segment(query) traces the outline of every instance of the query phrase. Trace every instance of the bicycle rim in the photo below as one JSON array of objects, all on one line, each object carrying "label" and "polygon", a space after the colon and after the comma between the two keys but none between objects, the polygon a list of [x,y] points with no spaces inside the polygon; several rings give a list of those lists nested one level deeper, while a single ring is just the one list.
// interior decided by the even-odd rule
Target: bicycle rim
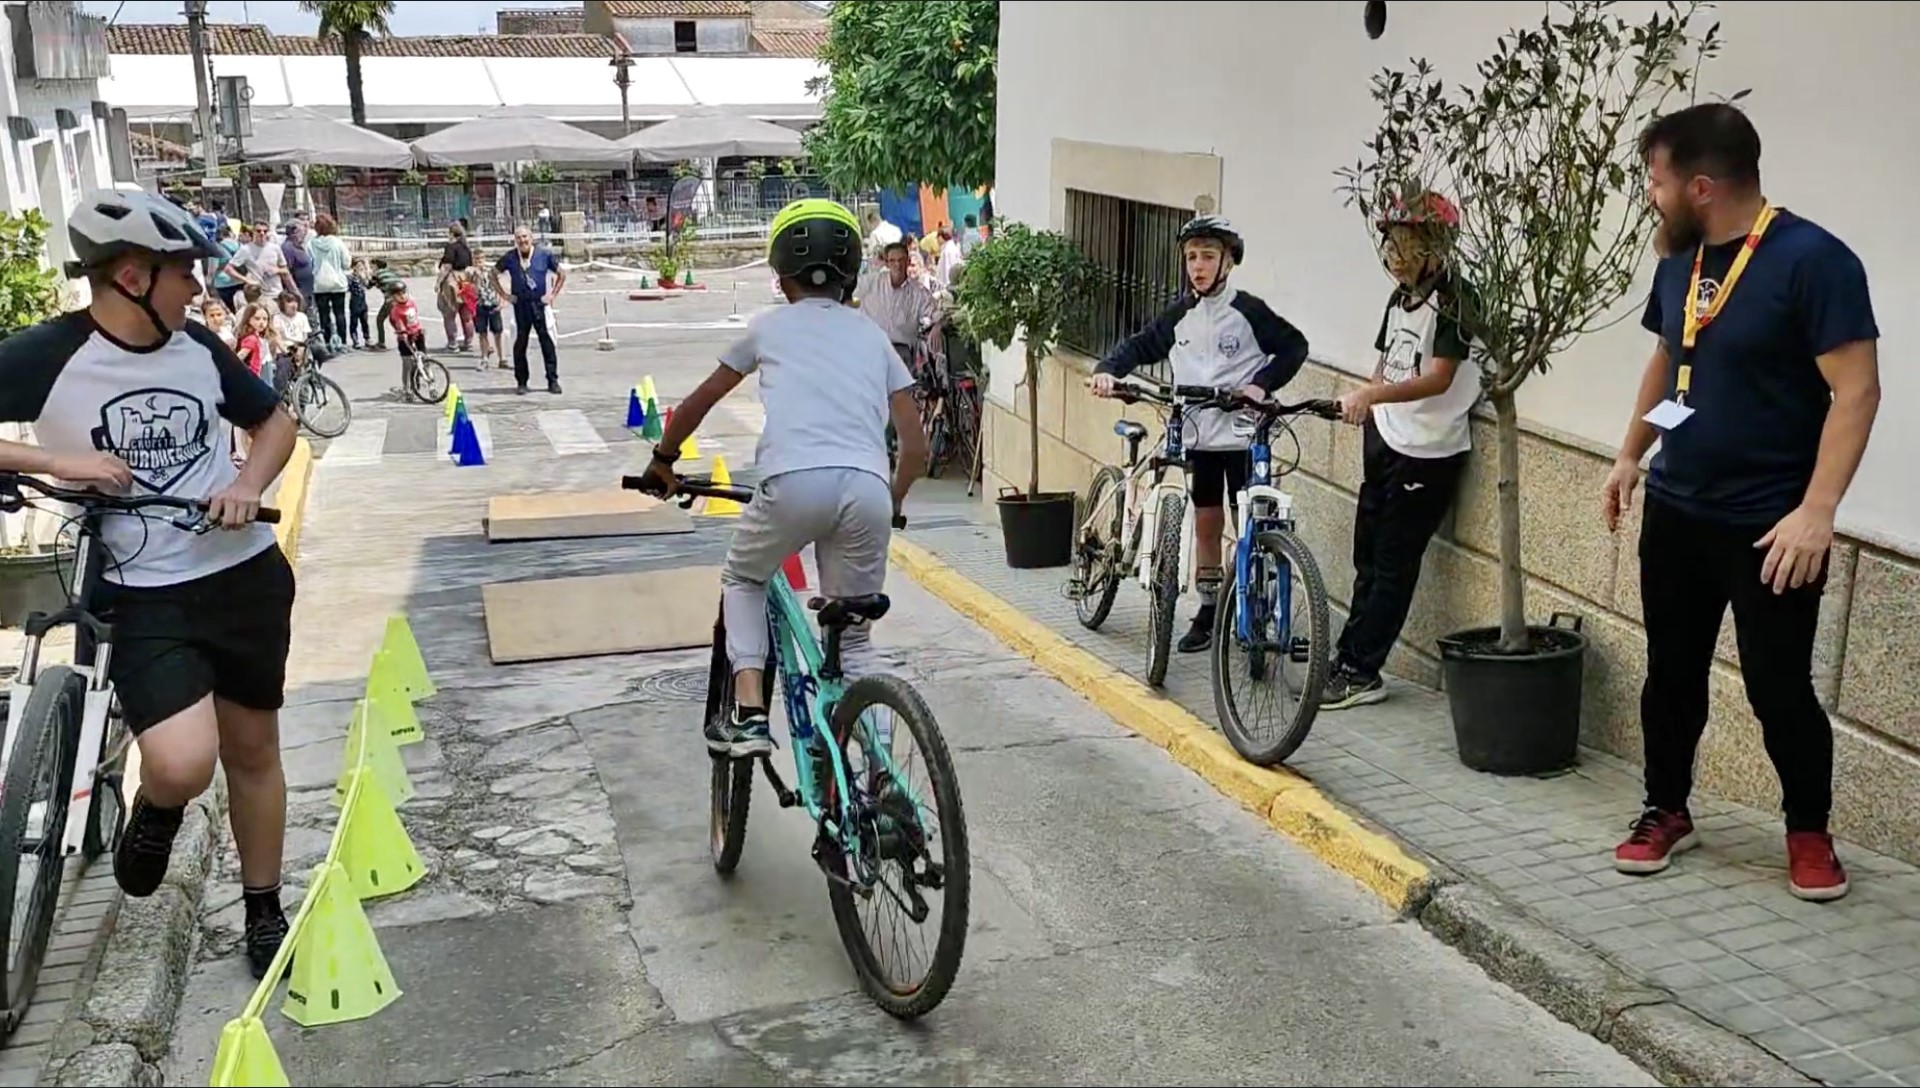
[{"label": "bicycle rim", "polygon": [[[863,866],[870,864],[878,878],[871,887],[858,888],[830,879],[829,894],[837,928],[866,993],[885,1012],[900,1019],[917,1019],[943,1002],[958,975],[967,935],[970,889],[970,860],[965,817],[952,758],[932,713],[915,689],[895,676],[869,676],[851,685],[834,710],[834,726],[858,792],[855,818]],[[934,943],[923,971],[901,979],[890,968],[899,935],[907,926],[924,930],[937,904],[939,915]],[[912,773],[913,760],[901,758],[901,733],[909,734],[925,768],[924,784]],[[877,750],[890,751],[895,772],[891,786],[876,780]],[[874,719],[890,719],[891,746],[882,748]],[[923,904],[922,917],[917,923],[910,911]],[[881,934],[878,950],[872,935]]]},{"label": "bicycle rim", "polygon": [[450,386],[450,376],[446,367],[436,359],[424,357],[416,361],[408,372],[415,396],[426,403],[440,403],[448,394]]},{"label": "bicycle rim", "polygon": [[317,437],[328,439],[336,438],[345,433],[351,422],[351,403],[344,390],[330,378],[317,372],[310,371],[300,384],[295,395],[295,413],[301,424]]},{"label": "bicycle rim", "polygon": [[1085,499],[1081,524],[1075,538],[1073,578],[1079,582],[1079,595],[1074,601],[1078,621],[1088,630],[1097,630],[1109,616],[1119,585],[1120,536],[1123,530],[1124,476],[1113,466],[1103,466],[1090,483]]},{"label": "bicycle rim", "polygon": [[[65,666],[49,666],[35,680],[4,782],[0,784],[0,943],[0,962],[5,962],[6,1031],[11,1032],[27,1010],[51,933],[65,864],[62,849],[78,733],[84,705],[85,680]],[[31,850],[35,865],[29,878],[33,886],[24,914],[17,909],[23,851]]]},{"label": "bicycle rim", "polygon": [[1180,560],[1185,498],[1184,494],[1168,493],[1161,496],[1155,546],[1147,671],[1146,681],[1156,688],[1163,683],[1169,666],[1173,629],[1179,594]]},{"label": "bicycle rim", "polygon": [[[1229,574],[1216,617],[1211,671],[1216,709],[1225,735],[1243,759],[1266,767],[1286,761],[1305,740],[1316,718],[1329,667],[1330,615],[1323,579],[1310,550],[1290,533],[1269,531],[1255,537],[1249,564],[1251,585],[1243,587]],[[1255,595],[1249,612],[1260,620],[1249,640],[1240,639],[1236,621],[1243,595]],[[1278,594],[1287,594],[1289,607],[1282,613]],[[1303,641],[1306,661],[1297,661]]]}]

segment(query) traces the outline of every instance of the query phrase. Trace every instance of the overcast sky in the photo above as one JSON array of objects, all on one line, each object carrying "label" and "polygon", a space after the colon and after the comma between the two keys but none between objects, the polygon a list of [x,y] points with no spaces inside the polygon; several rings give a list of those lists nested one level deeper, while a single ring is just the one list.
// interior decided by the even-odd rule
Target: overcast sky
[{"label": "overcast sky", "polygon": [[[398,0],[391,21],[392,29],[398,34],[461,34],[495,30],[494,12],[501,8],[580,7],[579,0],[512,0],[508,4],[448,2],[444,0]],[[261,23],[278,32],[313,33],[316,18],[301,12],[295,0],[212,0],[208,6],[210,21]],[[87,0],[81,6],[89,11],[123,23],[182,23],[184,4],[177,0]]]}]

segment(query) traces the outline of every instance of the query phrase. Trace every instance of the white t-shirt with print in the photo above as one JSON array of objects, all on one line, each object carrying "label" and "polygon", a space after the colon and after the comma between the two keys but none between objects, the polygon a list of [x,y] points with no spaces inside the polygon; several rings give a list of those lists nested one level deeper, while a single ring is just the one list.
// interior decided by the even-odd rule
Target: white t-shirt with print
[{"label": "white t-shirt with print", "polygon": [[1409,457],[1444,458],[1471,450],[1470,412],[1480,398],[1481,386],[1479,367],[1471,357],[1470,340],[1448,312],[1451,297],[1444,284],[1408,310],[1407,304],[1414,297],[1406,287],[1396,288],[1387,305],[1375,346],[1383,355],[1382,380],[1389,384],[1403,382],[1422,376],[1430,359],[1450,358],[1456,361],[1453,380],[1444,392],[1418,400],[1373,405],[1373,420],[1387,446]]},{"label": "white t-shirt with print", "polygon": [[755,456],[762,479],[805,469],[839,467],[868,471],[888,481],[891,477],[886,437],[892,393],[912,387],[914,379],[881,328],[858,310],[825,299],[805,299],[756,314],[743,337],[725,350],[719,361],[742,375],[757,373],[766,418]]}]

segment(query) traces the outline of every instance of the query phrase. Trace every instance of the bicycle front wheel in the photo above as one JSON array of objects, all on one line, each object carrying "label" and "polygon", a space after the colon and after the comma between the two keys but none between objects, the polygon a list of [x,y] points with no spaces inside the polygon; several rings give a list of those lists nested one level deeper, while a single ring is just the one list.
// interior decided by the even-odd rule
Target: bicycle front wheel
[{"label": "bicycle front wheel", "polygon": [[[0,792],[0,957],[6,963],[5,1030],[10,1034],[26,1013],[51,934],[65,863],[63,844],[87,681],[68,667],[55,665],[45,668],[34,681]],[[31,897],[21,906],[19,892],[23,856],[33,858]]]},{"label": "bicycle front wheel", "polygon": [[414,361],[407,371],[411,391],[417,399],[425,403],[436,404],[442,402],[448,394],[451,384],[450,376],[446,367],[436,359],[422,356]]},{"label": "bicycle front wheel", "polygon": [[[1211,670],[1216,709],[1225,734],[1242,759],[1268,767],[1284,762],[1303,744],[1317,715],[1331,660],[1329,603],[1322,575],[1309,548],[1289,531],[1259,532],[1251,543],[1246,586],[1239,585],[1230,566],[1216,615]],[[1247,620],[1244,636],[1237,619],[1244,609]]]},{"label": "bicycle front wheel", "polygon": [[[964,811],[952,758],[931,710],[912,686],[895,676],[865,676],[850,686],[834,708],[833,723],[855,796],[852,808],[859,845],[858,857],[846,859],[856,882],[828,881],[835,923],[865,991],[884,1012],[901,1019],[917,1019],[943,1002],[957,977],[967,936],[970,887],[970,859]],[[926,924],[932,913],[926,892],[937,896],[940,915],[934,945],[923,970],[895,975],[880,955]],[[908,760],[896,759],[903,731],[922,755],[928,782],[913,782]]]},{"label": "bicycle front wheel", "polygon": [[294,391],[294,411],[299,422],[317,437],[325,439],[336,438],[345,433],[350,426],[352,414],[351,403],[343,388],[337,382],[315,370],[309,370],[302,378]]},{"label": "bicycle front wheel", "polygon": [[1150,686],[1162,686],[1169,666],[1173,631],[1180,587],[1180,558],[1186,497],[1183,493],[1169,492],[1160,498],[1152,575],[1149,641],[1146,680]]},{"label": "bicycle front wheel", "polygon": [[[753,765],[751,760],[731,758],[728,754],[710,752],[710,852],[715,870],[723,876],[731,874],[736,868],[743,851],[752,791]],[[732,714],[735,704],[733,681],[726,648],[724,616],[716,620],[709,674],[705,724],[711,728],[724,723]]]}]

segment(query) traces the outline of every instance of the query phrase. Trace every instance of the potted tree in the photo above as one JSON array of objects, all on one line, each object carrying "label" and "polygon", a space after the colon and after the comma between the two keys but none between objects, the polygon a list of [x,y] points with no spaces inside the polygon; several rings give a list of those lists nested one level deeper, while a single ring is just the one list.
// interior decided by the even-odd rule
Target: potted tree
[{"label": "potted tree", "polygon": [[1070,560],[1076,503],[1075,492],[1040,492],[1039,479],[1038,371],[1083,297],[1082,290],[1089,266],[1082,252],[1060,232],[1036,231],[1018,222],[997,224],[992,238],[972,251],[955,293],[962,331],[977,342],[1005,350],[1018,338],[1024,350],[1024,384],[1028,400],[1029,470],[1026,490],[1003,489],[998,505],[1007,560],[1011,567],[1025,569],[1066,566]]},{"label": "potted tree", "polygon": [[1586,641],[1577,617],[1554,616],[1548,625],[1528,624],[1521,549],[1518,390],[1527,377],[1546,369],[1576,338],[1612,324],[1646,256],[1655,223],[1638,148],[1639,131],[1661,110],[1693,101],[1700,66],[1721,48],[1717,22],[1697,34],[1701,3],[1674,3],[1637,22],[1616,13],[1608,2],[1563,2],[1532,27],[1507,33],[1478,67],[1479,85],[1447,88],[1425,59],[1376,75],[1371,91],[1382,121],[1356,164],[1338,171],[1347,200],[1372,224],[1395,199],[1427,188],[1451,195],[1462,212],[1451,267],[1466,284],[1455,315],[1476,341],[1476,360],[1496,421],[1500,588],[1500,624],[1453,632],[1438,642],[1460,758],[1474,769],[1509,774],[1539,773],[1571,765],[1577,754]]},{"label": "potted tree", "polygon": [[[17,216],[0,214],[0,338],[59,314],[67,304],[61,275],[43,262],[45,240],[49,224],[36,208]],[[0,626],[19,626],[35,610],[54,611],[64,604],[67,590],[65,578],[73,573],[74,547],[64,540],[50,546],[34,538],[30,530],[21,540],[12,539],[4,526],[0,526]]]}]

